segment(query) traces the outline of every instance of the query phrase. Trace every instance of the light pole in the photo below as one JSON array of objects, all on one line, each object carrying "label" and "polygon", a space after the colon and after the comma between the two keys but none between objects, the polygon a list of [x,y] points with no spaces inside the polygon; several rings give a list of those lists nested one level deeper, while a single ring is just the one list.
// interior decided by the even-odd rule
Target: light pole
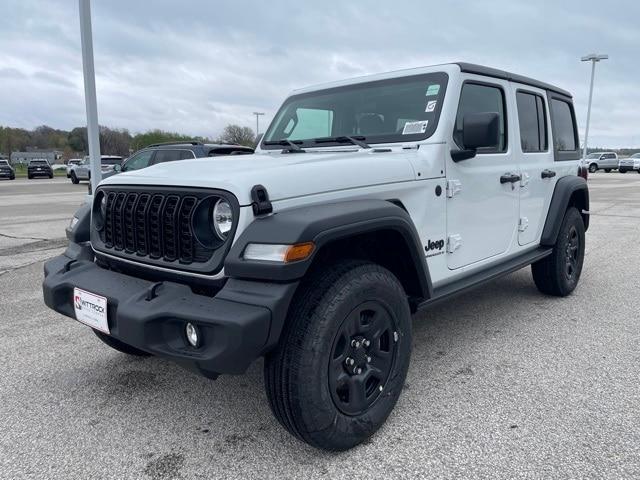
[{"label": "light pole", "polygon": [[263,113],[265,112],[253,112],[253,113],[256,117],[256,138],[259,134],[259,117],[265,114]]},{"label": "light pole", "polygon": [[591,109],[594,83],[595,66],[597,62],[608,59],[608,54],[600,55],[593,53],[588,55],[581,58],[582,62],[591,61],[592,63],[591,77],[589,97],[588,104],[587,119],[586,123],[584,145],[583,155],[583,159],[585,159],[587,155],[587,147],[589,130]]}]

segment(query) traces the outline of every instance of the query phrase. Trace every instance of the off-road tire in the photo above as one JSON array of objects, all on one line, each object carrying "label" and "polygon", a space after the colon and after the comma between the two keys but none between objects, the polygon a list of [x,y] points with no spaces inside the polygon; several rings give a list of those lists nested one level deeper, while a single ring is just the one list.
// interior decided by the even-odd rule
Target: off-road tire
[{"label": "off-road tire", "polygon": [[71,182],[74,184],[78,184],[79,182],[79,180],[76,175],[75,172],[73,172],[70,174]]},{"label": "off-road tire", "polygon": [[594,173],[598,170],[598,166],[596,164],[593,164],[589,165],[588,169],[590,173]]},{"label": "off-road tire", "polygon": [[[308,275],[294,296],[280,341],[276,349],[266,356],[264,372],[266,393],[272,410],[277,419],[291,434],[317,448],[335,451],[346,450],[366,440],[383,424],[393,409],[402,390],[409,364],[411,347],[411,316],[406,295],[398,279],[385,268],[365,261],[350,260],[317,269]],[[336,389],[329,383],[333,371],[343,365],[342,356],[337,356],[338,348],[347,341],[347,348],[354,348],[355,341],[345,334],[345,326],[354,322],[378,330],[383,318],[392,322],[394,332],[391,336],[390,365],[384,385],[375,384],[373,389],[364,388],[362,400],[367,404],[362,412],[347,415],[343,410],[347,404],[340,405],[335,399]],[[341,373],[339,377],[351,384],[369,385],[375,363],[383,350],[382,341],[389,336],[383,332],[377,339],[372,335],[367,348],[371,348],[371,357],[366,357],[362,377]],[[368,323],[360,315],[369,308],[379,308],[372,318],[379,319]],[[358,400],[354,393],[354,406]]]},{"label": "off-road tire", "polygon": [[569,295],[577,286],[583,266],[585,247],[585,229],[582,217],[576,208],[570,207],[565,214],[552,254],[537,262],[532,265],[532,275],[537,288],[543,293],[550,295],[563,297]]},{"label": "off-road tire", "polygon": [[148,353],[143,351],[126,344],[108,335],[94,329],[93,331],[98,338],[104,343],[110,347],[122,353],[142,357],[152,356]]}]

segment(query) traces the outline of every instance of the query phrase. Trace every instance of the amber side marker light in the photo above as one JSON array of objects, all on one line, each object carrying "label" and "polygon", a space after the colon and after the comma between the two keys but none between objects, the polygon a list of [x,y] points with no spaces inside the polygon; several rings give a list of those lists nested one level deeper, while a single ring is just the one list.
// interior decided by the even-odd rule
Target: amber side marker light
[{"label": "amber side marker light", "polygon": [[292,245],[274,244],[265,244],[251,243],[247,245],[242,256],[246,260],[251,260],[266,261],[282,263],[290,263],[306,259],[313,253],[315,246],[313,242],[307,242]]}]

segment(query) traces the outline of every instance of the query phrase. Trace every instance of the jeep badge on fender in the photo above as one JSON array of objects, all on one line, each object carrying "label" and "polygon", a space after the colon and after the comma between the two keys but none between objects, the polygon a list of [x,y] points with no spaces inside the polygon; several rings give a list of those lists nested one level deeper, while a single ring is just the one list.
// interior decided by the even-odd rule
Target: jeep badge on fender
[{"label": "jeep badge on fender", "polygon": [[294,91],[281,106],[253,154],[206,161],[186,159],[125,172],[103,180],[67,232],[70,244],[65,253],[46,263],[43,290],[47,306],[90,326],[103,343],[130,355],[154,355],[172,360],[200,375],[241,374],[259,357],[264,357],[265,388],[273,414],[292,435],[320,449],[347,450],[373,435],[390,415],[402,391],[410,360],[413,311],[530,264],[535,284],[544,294],[566,297],[577,287],[583,265],[589,206],[587,181],[578,175],[580,164],[579,142],[571,93],[547,83],[483,66],[455,63],[368,76]]}]

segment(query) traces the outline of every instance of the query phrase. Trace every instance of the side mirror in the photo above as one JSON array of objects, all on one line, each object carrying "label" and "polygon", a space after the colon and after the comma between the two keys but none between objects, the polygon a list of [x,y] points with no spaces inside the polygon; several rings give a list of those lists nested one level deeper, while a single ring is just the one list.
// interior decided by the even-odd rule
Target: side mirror
[{"label": "side mirror", "polygon": [[459,161],[475,157],[478,148],[489,147],[496,147],[499,143],[499,117],[498,113],[492,112],[481,112],[479,113],[469,113],[464,116],[463,121],[462,140],[464,148],[461,150],[451,151],[453,161]]},{"label": "side mirror", "polygon": [[122,171],[122,166],[119,164],[115,164],[113,167],[114,172],[119,173]]}]

